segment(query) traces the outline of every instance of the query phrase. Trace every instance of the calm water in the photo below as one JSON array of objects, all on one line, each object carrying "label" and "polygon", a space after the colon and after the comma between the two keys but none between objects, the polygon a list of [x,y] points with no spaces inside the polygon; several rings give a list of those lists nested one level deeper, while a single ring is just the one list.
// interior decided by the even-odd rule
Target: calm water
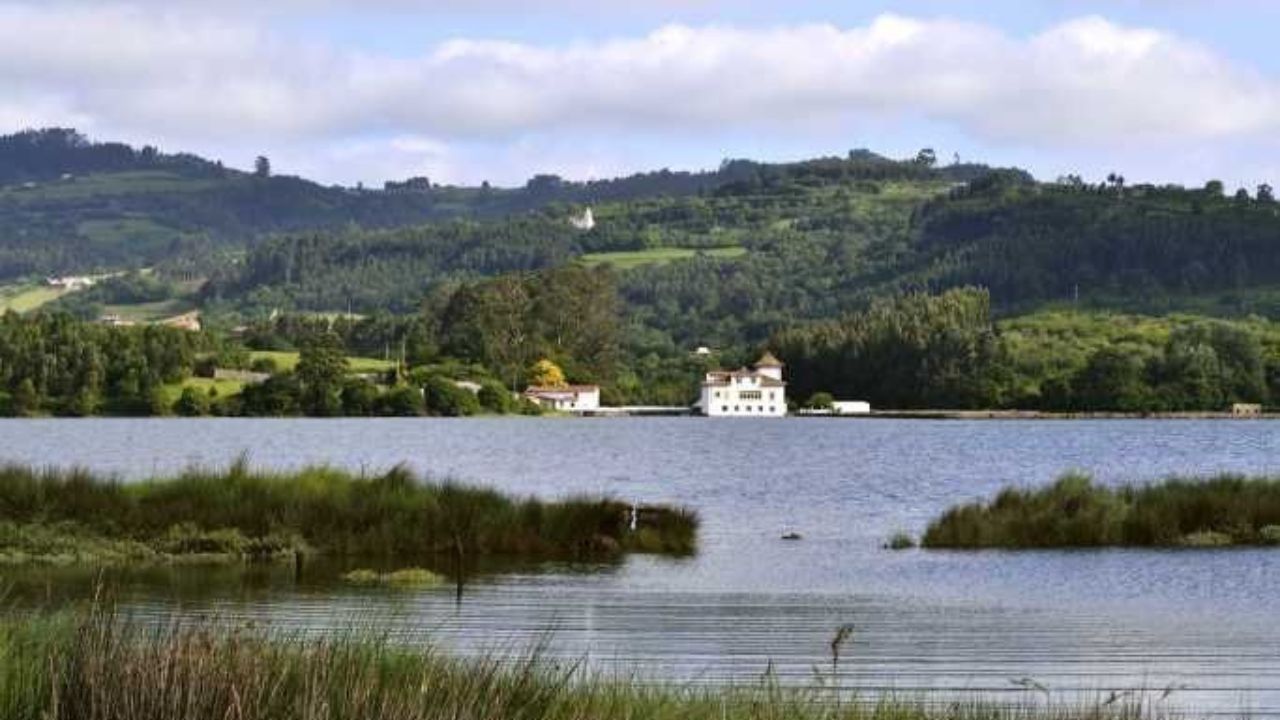
[{"label": "calm water", "polygon": [[[704,518],[700,554],[689,561],[641,557],[608,567],[543,566],[487,576],[469,587],[460,603],[450,592],[374,593],[346,589],[319,576],[296,583],[288,573],[193,570],[154,571],[125,579],[124,600],[139,613],[193,612],[311,631],[349,627],[354,618],[374,618],[411,640],[424,633],[464,653],[523,648],[550,632],[554,652],[593,661],[600,668],[699,681],[750,681],[770,667],[787,679],[806,681],[816,665],[829,669],[828,645],[836,627],[850,622],[856,631],[839,676],[845,686],[910,693],[940,691],[1020,698],[1012,678],[1033,677],[1059,697],[1117,689],[1182,687],[1167,702],[1200,710],[1280,715],[1280,552],[1262,550],[1005,553],[887,552],[878,547],[893,530],[920,532],[929,519],[953,503],[986,497],[1005,484],[1043,484],[1067,469],[1088,470],[1104,482],[1155,479],[1171,473],[1280,472],[1280,423],[1207,421],[987,422],[811,419],[723,421],[674,419],[293,420],[102,420],[0,421],[0,461],[85,466],[134,479],[198,464],[225,464],[244,452],[255,465],[281,468],[320,463],[373,471],[404,461],[425,473],[547,496],[593,493],[695,506]],[[68,595],[89,591],[85,572],[22,575],[17,582]],[[780,541],[786,530],[804,534],[802,542]]]}]

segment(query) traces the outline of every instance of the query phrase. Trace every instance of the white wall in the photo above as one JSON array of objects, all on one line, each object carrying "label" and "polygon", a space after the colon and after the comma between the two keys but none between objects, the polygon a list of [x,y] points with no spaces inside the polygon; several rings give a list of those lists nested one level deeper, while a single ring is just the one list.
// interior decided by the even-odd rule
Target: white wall
[{"label": "white wall", "polygon": [[[729,385],[704,385],[702,389],[701,406],[703,414],[710,417],[784,417],[787,412],[785,386],[762,386],[758,377],[734,377]],[[759,398],[754,398],[753,393],[759,393]]]},{"label": "white wall", "polygon": [[859,401],[834,401],[832,411],[836,414],[843,415],[868,414],[872,411],[869,402]]}]

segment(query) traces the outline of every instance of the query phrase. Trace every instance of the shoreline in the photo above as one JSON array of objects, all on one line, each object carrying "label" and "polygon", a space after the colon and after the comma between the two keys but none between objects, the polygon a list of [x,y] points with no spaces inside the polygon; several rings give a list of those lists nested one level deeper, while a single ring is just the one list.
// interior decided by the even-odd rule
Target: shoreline
[{"label": "shoreline", "polygon": [[796,413],[788,417],[814,418],[869,419],[967,420],[1051,420],[1060,421],[1083,420],[1210,420],[1263,421],[1280,419],[1280,414],[1269,414],[1244,416],[1226,412],[1195,411],[1177,412],[1057,412],[1030,410],[953,410],[932,409],[928,410],[874,410],[870,413],[845,415]]}]

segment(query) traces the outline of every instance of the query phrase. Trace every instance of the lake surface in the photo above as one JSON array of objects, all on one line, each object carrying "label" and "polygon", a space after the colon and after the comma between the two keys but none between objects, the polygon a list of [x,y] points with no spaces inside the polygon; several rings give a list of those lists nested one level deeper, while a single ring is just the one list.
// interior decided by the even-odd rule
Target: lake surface
[{"label": "lake surface", "polygon": [[[675,502],[695,507],[704,519],[698,556],[682,560],[638,556],[611,566],[544,565],[484,576],[468,585],[460,602],[448,590],[384,594],[345,588],[324,576],[297,581],[284,572],[179,568],[122,577],[121,601],[132,612],[161,616],[177,611],[306,631],[340,630],[365,620],[413,642],[429,636],[463,654],[522,649],[549,635],[553,653],[588,659],[601,670],[702,682],[752,682],[769,668],[787,681],[810,682],[816,667],[831,673],[829,642],[841,624],[856,628],[836,674],[846,687],[945,698],[967,693],[1019,701],[1027,694],[1010,680],[1032,677],[1059,699],[1105,696],[1110,690],[1177,688],[1163,704],[1200,711],[1280,716],[1280,550],[1004,552],[887,552],[879,546],[896,529],[918,534],[932,517],[954,503],[988,497],[1006,484],[1046,484],[1067,469],[1086,470],[1108,483],[1223,471],[1280,472],[1280,424],[1267,421],[934,421],[849,419],[711,420],[698,418],[566,419],[511,418],[462,420],[176,420],[121,419],[0,421],[0,462],[83,466],[133,479],[171,472],[193,464],[225,465],[243,453],[256,466],[283,468],[322,463],[373,472],[403,461],[431,476],[458,478],[526,495],[606,494],[639,502]],[[41,571],[17,575],[18,584],[68,596],[91,592],[92,577],[83,572]],[[804,534],[800,543],[779,540],[787,530]]]}]

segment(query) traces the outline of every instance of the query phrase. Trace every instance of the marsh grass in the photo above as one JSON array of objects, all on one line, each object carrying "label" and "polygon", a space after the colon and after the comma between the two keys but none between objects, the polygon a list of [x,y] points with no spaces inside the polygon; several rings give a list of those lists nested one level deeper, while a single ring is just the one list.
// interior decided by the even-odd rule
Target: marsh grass
[{"label": "marsh grass", "polygon": [[904,531],[898,531],[891,535],[884,545],[884,549],[895,550],[906,550],[915,548],[917,544],[915,539],[908,533]]},{"label": "marsh grass", "polygon": [[472,560],[489,555],[584,559],[634,552],[689,554],[695,550],[698,519],[693,512],[663,505],[641,509],[636,530],[629,528],[629,504],[605,498],[575,498],[554,502],[508,497],[490,489],[423,481],[401,466],[367,478],[331,468],[315,467],[288,473],[255,472],[242,460],[224,471],[189,469],[176,477],[128,484],[79,470],[35,470],[18,466],[0,467],[0,518],[0,557],[91,557],[134,559],[141,556],[260,559],[291,558],[311,551],[330,556],[404,558],[444,555]]},{"label": "marsh grass", "polygon": [[1280,479],[1224,475],[1205,480],[1174,478],[1156,484],[1110,488],[1097,485],[1086,475],[1069,474],[1047,487],[1038,490],[1004,489],[990,503],[975,503],[952,508],[932,523],[924,535],[923,546],[933,548],[1057,548],[1118,546],[1139,547],[1211,547],[1269,545],[1280,543]]},{"label": "marsh grass", "polygon": [[350,571],[342,575],[342,580],[348,584],[366,586],[385,586],[407,588],[421,588],[439,586],[445,583],[444,577],[425,569],[419,568],[406,568],[386,573],[381,573],[368,569],[358,569]]},{"label": "marsh grass", "polygon": [[997,705],[979,702],[925,703],[887,699],[868,704],[819,686],[796,688],[783,686],[768,672],[757,683],[719,688],[644,682],[634,678],[593,675],[580,664],[556,662],[537,650],[504,658],[454,659],[429,646],[399,646],[376,634],[355,632],[339,637],[273,636],[251,629],[232,630],[202,625],[143,626],[109,613],[90,612],[49,617],[10,617],[0,622],[0,714],[8,720],[440,720],[719,720],[744,718],[810,720],[1136,720],[1158,716],[1140,702],[1070,706],[1045,704]]}]

